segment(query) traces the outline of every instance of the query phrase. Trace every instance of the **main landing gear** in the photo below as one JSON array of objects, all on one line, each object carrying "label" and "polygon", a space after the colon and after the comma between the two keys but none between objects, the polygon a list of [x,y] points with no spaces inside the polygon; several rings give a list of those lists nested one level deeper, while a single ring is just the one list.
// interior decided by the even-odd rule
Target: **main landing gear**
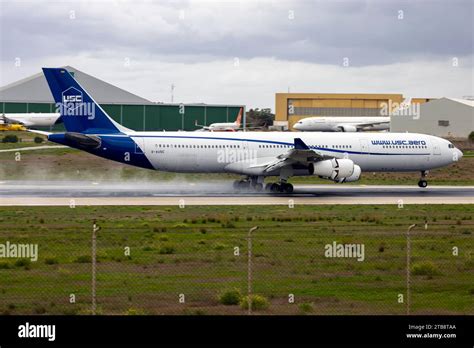
[{"label": "main landing gear", "polygon": [[248,190],[252,189],[253,191],[260,192],[263,190],[263,177],[247,177],[247,178],[240,180],[235,180],[233,184],[233,189],[241,191]]},{"label": "main landing gear", "polygon": [[426,188],[428,185],[428,183],[426,179],[427,173],[427,171],[421,171],[421,177],[418,183],[418,186],[421,188]]},{"label": "main landing gear", "polygon": [[[245,179],[239,180],[234,181],[233,188],[237,191],[250,191],[259,192],[263,191],[264,187],[263,185],[264,177],[256,176],[246,177]],[[287,194],[293,193],[294,188],[292,184],[286,182],[286,180],[280,180],[280,183],[269,183],[265,185],[265,191],[273,193],[289,193]]]},{"label": "main landing gear", "polygon": [[293,191],[294,189],[292,184],[284,182],[280,182],[282,183],[270,183],[266,184],[265,189],[267,191],[273,193],[293,193]]}]

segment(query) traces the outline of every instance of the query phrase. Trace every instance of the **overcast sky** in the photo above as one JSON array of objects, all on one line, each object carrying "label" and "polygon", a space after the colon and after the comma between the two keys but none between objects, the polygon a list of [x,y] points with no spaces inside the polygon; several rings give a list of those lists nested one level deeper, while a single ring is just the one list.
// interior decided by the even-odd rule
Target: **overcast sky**
[{"label": "overcast sky", "polygon": [[171,102],[171,84],[175,85],[174,102],[199,102],[225,104],[245,104],[249,107],[274,107],[274,93],[281,92],[351,93],[401,93],[408,97],[460,97],[474,94],[473,50],[474,14],[474,0],[420,1],[314,1],[93,1],[0,1],[1,69],[0,86],[39,72],[42,66],[51,67],[69,65],[153,101]]}]

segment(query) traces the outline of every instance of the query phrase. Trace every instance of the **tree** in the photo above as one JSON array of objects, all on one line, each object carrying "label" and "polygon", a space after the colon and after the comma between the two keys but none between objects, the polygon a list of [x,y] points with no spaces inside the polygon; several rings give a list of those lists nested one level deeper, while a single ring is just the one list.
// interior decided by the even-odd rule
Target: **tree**
[{"label": "tree", "polygon": [[267,127],[273,125],[273,123],[275,116],[272,112],[271,114],[271,109],[267,108],[261,109],[257,108],[255,109],[250,109],[246,114],[247,127]]},{"label": "tree", "polygon": [[474,131],[472,131],[469,135],[468,137],[469,141],[474,142]]}]

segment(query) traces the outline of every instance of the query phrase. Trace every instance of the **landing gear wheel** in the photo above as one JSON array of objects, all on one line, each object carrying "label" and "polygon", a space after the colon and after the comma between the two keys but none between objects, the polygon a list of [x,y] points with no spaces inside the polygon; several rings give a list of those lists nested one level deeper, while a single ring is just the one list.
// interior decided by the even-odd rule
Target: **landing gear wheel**
[{"label": "landing gear wheel", "polygon": [[248,181],[240,181],[239,184],[239,189],[244,190],[249,188],[250,186],[250,182]]},{"label": "landing gear wheel", "polygon": [[420,188],[424,188],[427,187],[428,183],[426,180],[420,180],[418,183],[418,185]]},{"label": "landing gear wheel", "polygon": [[281,192],[288,193],[293,193],[293,189],[294,189],[292,184],[286,183],[285,183],[281,185]]},{"label": "landing gear wheel", "polygon": [[250,184],[250,182],[245,180],[235,180],[233,184],[233,188],[236,190],[244,190],[249,188]]},{"label": "landing gear wheel", "polygon": [[273,183],[272,185],[271,183],[270,190],[272,193],[276,193],[280,192],[280,185],[276,183]]},{"label": "landing gear wheel", "polygon": [[263,184],[259,183],[256,183],[253,188],[255,188],[253,189],[257,192],[259,192],[263,190]]},{"label": "landing gear wheel", "polygon": [[266,191],[270,192],[271,190],[271,186],[274,184],[270,183],[267,183],[265,186],[265,191]]}]

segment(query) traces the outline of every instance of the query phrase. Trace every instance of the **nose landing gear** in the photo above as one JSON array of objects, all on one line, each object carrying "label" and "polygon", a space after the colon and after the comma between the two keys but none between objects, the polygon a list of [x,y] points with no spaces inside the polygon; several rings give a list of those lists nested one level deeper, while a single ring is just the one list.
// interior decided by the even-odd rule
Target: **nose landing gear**
[{"label": "nose landing gear", "polygon": [[418,186],[421,188],[426,188],[428,185],[428,181],[427,183],[426,177],[428,172],[426,171],[421,171],[421,177],[418,183]]}]

